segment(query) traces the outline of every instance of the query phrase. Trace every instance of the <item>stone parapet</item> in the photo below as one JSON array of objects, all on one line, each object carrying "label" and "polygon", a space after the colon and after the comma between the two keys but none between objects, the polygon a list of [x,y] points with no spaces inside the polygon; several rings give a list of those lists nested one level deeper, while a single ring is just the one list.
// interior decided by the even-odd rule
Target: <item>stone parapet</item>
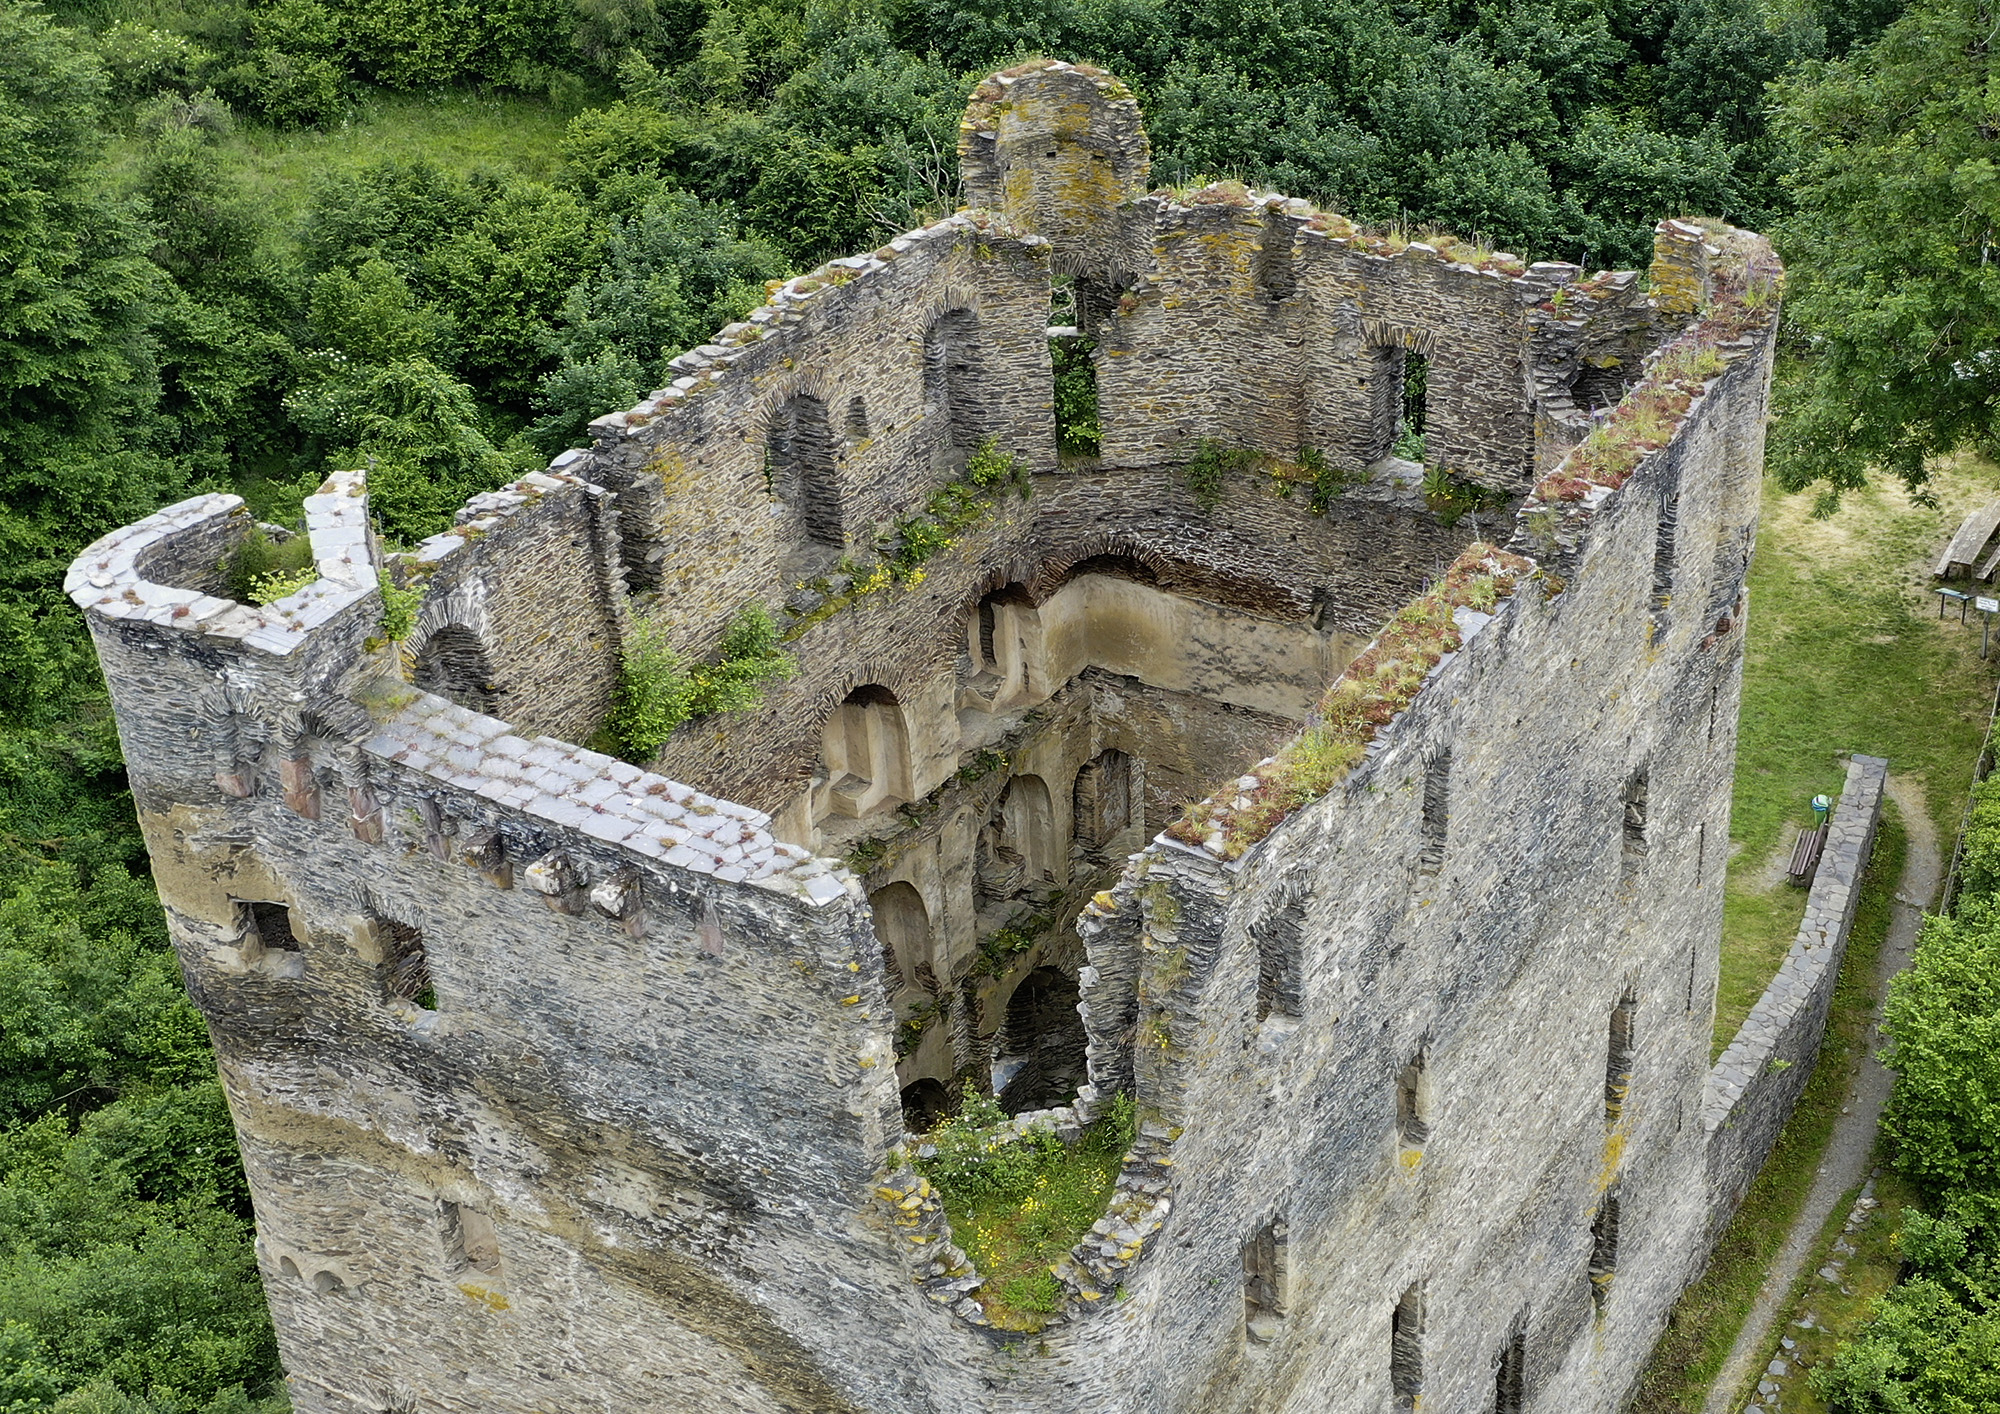
[{"label": "stone parapet", "polygon": [[1713,1213],[1710,1241],[1725,1226],[1770,1153],[1813,1073],[1860,897],[1861,881],[1872,851],[1887,781],[1888,761],[1858,753],[1852,757],[1797,934],[1778,971],[1708,1075],[1701,1101],[1701,1122],[1708,1141]]}]

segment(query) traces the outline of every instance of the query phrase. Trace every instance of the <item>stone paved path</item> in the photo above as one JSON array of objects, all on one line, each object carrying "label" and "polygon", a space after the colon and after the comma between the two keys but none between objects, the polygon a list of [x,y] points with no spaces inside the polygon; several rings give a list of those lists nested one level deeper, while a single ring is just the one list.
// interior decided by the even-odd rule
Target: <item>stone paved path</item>
[{"label": "stone paved path", "polygon": [[1889,1094],[1892,1076],[1878,1061],[1880,1009],[1889,978],[1908,964],[1925,909],[1933,900],[1942,877],[1937,831],[1927,812],[1921,786],[1913,780],[1891,774],[1886,787],[1908,832],[1908,847],[1886,940],[1879,956],[1874,979],[1876,1005],[1865,1054],[1846,1097],[1804,1205],[1771,1268],[1726,1363],[1712,1386],[1702,1414],[1733,1414],[1741,1408],[1773,1408],[1785,1381],[1782,1373],[1766,1370],[1758,1382],[1767,1389],[1751,1390],[1771,1340],[1772,1329],[1828,1217],[1844,1195],[1867,1178],[1881,1112]]}]

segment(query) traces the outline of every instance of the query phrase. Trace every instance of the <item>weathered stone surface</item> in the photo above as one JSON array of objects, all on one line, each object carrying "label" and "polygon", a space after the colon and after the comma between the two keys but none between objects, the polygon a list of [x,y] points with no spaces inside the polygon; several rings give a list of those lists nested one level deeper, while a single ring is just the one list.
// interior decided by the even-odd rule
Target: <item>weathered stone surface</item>
[{"label": "weathered stone surface", "polygon": [[[1711,294],[1720,250],[1705,227],[1662,225],[1655,299],[1634,280],[1372,240],[1273,193],[1145,194],[1145,140],[1131,96],[1096,70],[1037,61],[982,84],[964,130],[968,184],[983,205],[789,283],[766,306],[677,361],[672,386],[592,424],[593,446],[467,506],[454,531],[392,560],[368,536],[359,474],[334,479],[306,506],[320,581],[264,610],[229,602],[216,565],[250,527],[234,497],[198,497],[105,538],[70,573],[105,669],[172,934],[215,1044],[257,1205],[260,1259],[298,1409],[333,1411],[1372,1411],[1391,1403],[1392,1358],[1431,1410],[1490,1409],[1496,1364],[1517,1336],[1530,1408],[1612,1411],[1795,1093],[1823,1016],[1874,814],[1858,757],[1798,948],[1723,1064],[1707,1067],[1744,611],[1770,369],[1769,327],[1733,346],[1667,446],[1542,520],[1482,514],[1537,570],[1491,606],[1455,614],[1460,641],[1347,777],[1236,860],[1153,836],[1188,798],[1235,781],[1314,717],[1320,688],[1478,532],[1435,516],[1403,472],[1342,489],[1316,514],[1292,464],[1304,447],[1352,468],[1379,454],[1396,359],[1428,355],[1437,458],[1493,489],[1522,491]],[[1032,1339],[993,1329],[977,1273],[912,1159],[899,1090],[991,1084],[1065,1142],[1128,1090],[1144,1120],[1103,1217],[1056,1267],[1061,1307]],[[777,605],[798,670],[749,710],[689,722],[646,770],[569,743],[600,725],[635,614],[700,659],[747,604]],[[900,584],[876,581],[876,557],[989,437],[1029,474]],[[1078,321],[1097,340],[1104,455],[1057,458],[1048,335],[1054,276],[1075,277]],[[1202,439],[1264,454],[1198,502],[1186,466]],[[382,642],[382,576],[422,591],[408,651]]]}]

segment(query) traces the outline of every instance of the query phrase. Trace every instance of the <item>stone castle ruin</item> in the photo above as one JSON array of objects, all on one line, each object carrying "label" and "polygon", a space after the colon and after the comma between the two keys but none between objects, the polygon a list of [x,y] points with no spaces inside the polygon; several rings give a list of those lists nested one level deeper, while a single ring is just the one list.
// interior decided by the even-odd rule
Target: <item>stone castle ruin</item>
[{"label": "stone castle ruin", "polygon": [[[1616,1409],[1748,1173],[1704,1106],[1742,643],[1770,367],[1776,267],[1762,239],[1710,223],[1663,221],[1649,279],[1371,234],[1305,203],[1229,185],[1151,193],[1137,102],[1101,71],[1040,61],[983,82],[961,128],[969,209],[801,278],[677,363],[673,386],[593,424],[594,445],[464,507],[455,529],[396,555],[375,542],[361,474],[335,476],[305,506],[317,581],[263,608],[228,599],[223,565],[254,525],[234,496],[190,499],[93,545],[69,577],[102,657],[173,938],[214,1041],[256,1203],[259,1257],[297,1407],[308,1414],[458,1411],[1579,1411]],[[913,1156],[924,1129],[975,1091],[1070,1139],[1128,1093],[1141,1126],[1103,1220],[1056,1269],[1063,1299],[1033,1330],[998,1318]],[[635,644],[668,645],[691,682],[741,669],[760,607],[796,668],[678,724],[645,769],[584,747],[606,724]],[[1057,374],[1073,407],[1095,407],[1094,447],[1057,448]],[[1423,464],[1391,454],[1420,414]]]}]

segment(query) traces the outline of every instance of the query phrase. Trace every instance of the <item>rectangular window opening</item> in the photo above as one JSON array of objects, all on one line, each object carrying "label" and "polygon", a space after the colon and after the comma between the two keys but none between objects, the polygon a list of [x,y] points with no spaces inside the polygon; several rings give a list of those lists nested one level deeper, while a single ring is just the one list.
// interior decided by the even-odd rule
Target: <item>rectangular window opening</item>
[{"label": "rectangular window opening", "polygon": [[1620,1214],[1620,1201],[1617,1187],[1607,1191],[1592,1223],[1592,1250],[1588,1269],[1593,1301],[1601,1315],[1607,1301],[1617,1266]]},{"label": "rectangular window opening", "polygon": [[1288,1273],[1288,1228],[1283,1220],[1275,1218],[1266,1222],[1242,1246],[1246,1339],[1255,1344],[1268,1343],[1277,1336],[1286,1313],[1286,1292]]},{"label": "rectangular window opening", "polygon": [[378,970],[385,1000],[410,1002],[425,1010],[437,1010],[437,999],[429,968],[423,935],[415,926],[392,919],[377,917],[375,923],[383,954]]},{"label": "rectangular window opening", "polygon": [[1429,464],[1427,445],[1429,356],[1412,348],[1404,351],[1401,366],[1399,413],[1395,439],[1391,454],[1401,459],[1425,465]]},{"label": "rectangular window opening", "polygon": [[1426,1144],[1431,1129],[1426,1081],[1426,1058],[1420,1051],[1398,1074],[1396,1086],[1396,1118],[1399,1140],[1404,1149],[1419,1150]]},{"label": "rectangular window opening", "polygon": [[1425,873],[1436,873],[1441,869],[1444,857],[1449,817],[1449,779],[1451,754],[1448,749],[1439,752],[1426,765],[1423,779],[1421,837],[1418,868]]},{"label": "rectangular window opening", "polygon": [[1406,1290],[1392,1311],[1390,1350],[1391,1385],[1395,1408],[1399,1411],[1411,1411],[1417,1408],[1423,1385],[1423,1344],[1424,1306],[1422,1284],[1418,1282]]},{"label": "rectangular window opening", "polygon": [[495,1225],[489,1215],[470,1206],[445,1200],[441,1205],[443,1236],[447,1269],[453,1276],[474,1271],[497,1279],[501,1272],[500,1252]]},{"label": "rectangular window opening", "polygon": [[301,952],[302,946],[293,929],[290,907],[282,903],[266,901],[247,901],[238,905],[247,915],[247,941],[253,951]]},{"label": "rectangular window opening", "polygon": [[1633,1068],[1635,1048],[1633,1023],[1636,999],[1629,991],[1611,1011],[1608,1028],[1608,1045],[1604,1091],[1605,1121],[1608,1126],[1619,1121],[1627,1096]]}]

